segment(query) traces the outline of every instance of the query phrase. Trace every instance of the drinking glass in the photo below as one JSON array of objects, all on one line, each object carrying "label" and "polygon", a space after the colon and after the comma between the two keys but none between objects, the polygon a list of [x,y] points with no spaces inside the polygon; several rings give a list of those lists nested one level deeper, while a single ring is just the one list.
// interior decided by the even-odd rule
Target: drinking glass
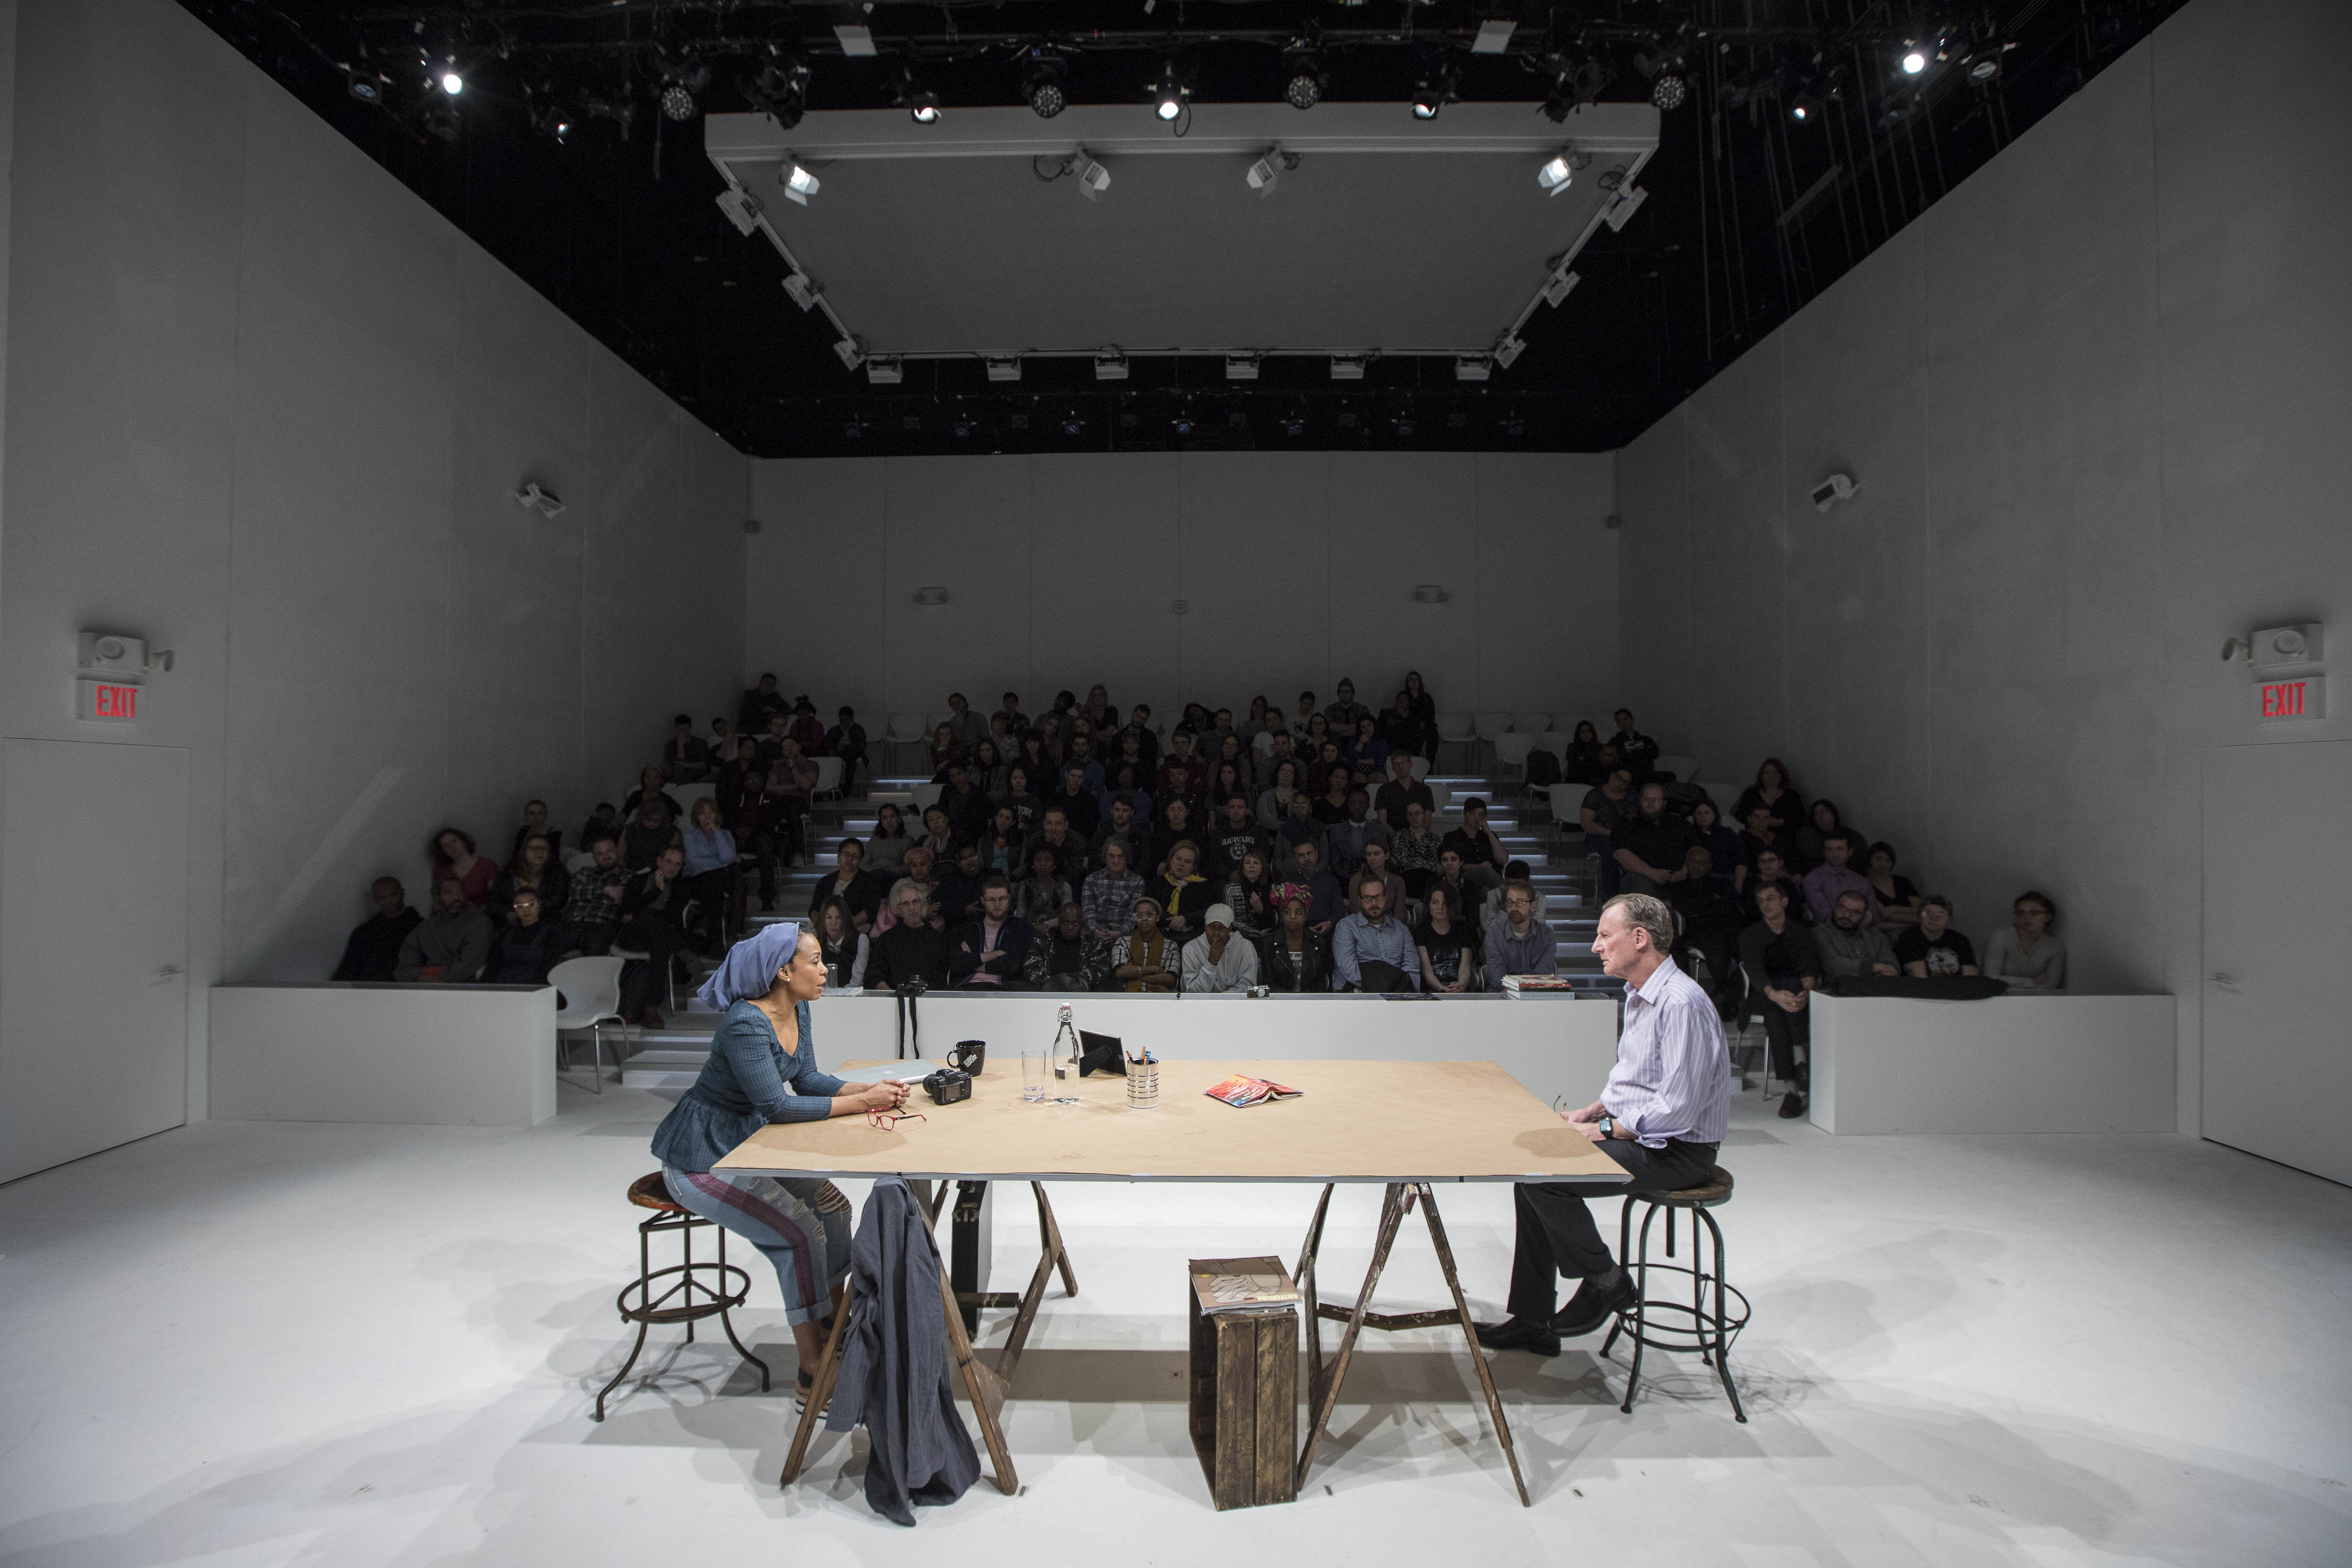
[{"label": "drinking glass", "polygon": [[1047,1054],[1041,1050],[1023,1050],[1022,1055],[1023,1075],[1023,1098],[1025,1102],[1037,1103],[1045,1100]]}]

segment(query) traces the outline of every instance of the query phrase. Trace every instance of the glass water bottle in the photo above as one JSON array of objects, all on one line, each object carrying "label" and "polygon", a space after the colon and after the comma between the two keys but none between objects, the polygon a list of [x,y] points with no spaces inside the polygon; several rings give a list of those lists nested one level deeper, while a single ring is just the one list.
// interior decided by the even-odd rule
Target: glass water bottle
[{"label": "glass water bottle", "polygon": [[1059,1005],[1056,1033],[1049,1052],[1054,1077],[1058,1079],[1075,1076],[1081,1054],[1081,1045],[1073,1022],[1071,1007],[1067,1003]]}]

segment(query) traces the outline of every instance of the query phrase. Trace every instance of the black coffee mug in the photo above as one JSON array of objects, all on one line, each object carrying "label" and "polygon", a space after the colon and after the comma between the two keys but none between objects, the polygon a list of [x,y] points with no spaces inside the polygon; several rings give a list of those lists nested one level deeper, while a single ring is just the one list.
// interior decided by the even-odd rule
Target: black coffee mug
[{"label": "black coffee mug", "polygon": [[960,1041],[947,1054],[946,1064],[949,1068],[976,1076],[982,1070],[986,1050],[985,1040],[973,1039]]}]

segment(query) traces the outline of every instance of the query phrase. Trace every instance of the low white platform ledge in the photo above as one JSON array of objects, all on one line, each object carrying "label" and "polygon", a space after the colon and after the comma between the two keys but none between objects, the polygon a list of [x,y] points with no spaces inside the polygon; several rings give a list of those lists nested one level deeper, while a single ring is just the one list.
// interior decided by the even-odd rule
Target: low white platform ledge
[{"label": "low white platform ledge", "polygon": [[551,986],[313,983],[213,987],[209,992],[211,1113],[215,1119],[512,1126],[533,1126],[554,1116],[557,992]]},{"label": "low white platform ledge", "polygon": [[[1614,1003],[1558,996],[1519,998],[1486,994],[1397,1002],[1369,994],[1243,996],[1202,994],[1177,998],[1126,994],[978,995],[950,992],[927,994],[917,1004],[922,1057],[936,1065],[959,1039],[984,1039],[994,1060],[1052,1044],[1059,1005],[1067,1001],[1079,1029],[1120,1037],[1130,1054],[1147,1047],[1163,1058],[1284,1060],[1492,1060],[1548,1104],[1557,1095],[1578,1106],[1598,1097],[1615,1058],[1618,1009]],[[897,998],[887,994],[828,994],[812,1005],[812,1024],[819,1060],[829,1071],[848,1060],[891,1058],[898,1053]]]},{"label": "low white platform ledge", "polygon": [[1811,1120],[1816,1127],[1838,1134],[2171,1131],[2175,1130],[2175,999],[2170,995],[2028,994],[1965,1002],[1816,994],[1811,1003]]}]

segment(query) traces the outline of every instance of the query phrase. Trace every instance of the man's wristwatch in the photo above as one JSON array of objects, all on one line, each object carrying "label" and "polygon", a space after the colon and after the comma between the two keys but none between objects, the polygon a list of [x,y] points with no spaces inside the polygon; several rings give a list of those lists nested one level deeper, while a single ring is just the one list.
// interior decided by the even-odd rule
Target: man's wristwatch
[{"label": "man's wristwatch", "polygon": [[1615,1124],[1612,1116],[1605,1112],[1598,1121],[1597,1125],[1603,1140],[1613,1139]]}]

